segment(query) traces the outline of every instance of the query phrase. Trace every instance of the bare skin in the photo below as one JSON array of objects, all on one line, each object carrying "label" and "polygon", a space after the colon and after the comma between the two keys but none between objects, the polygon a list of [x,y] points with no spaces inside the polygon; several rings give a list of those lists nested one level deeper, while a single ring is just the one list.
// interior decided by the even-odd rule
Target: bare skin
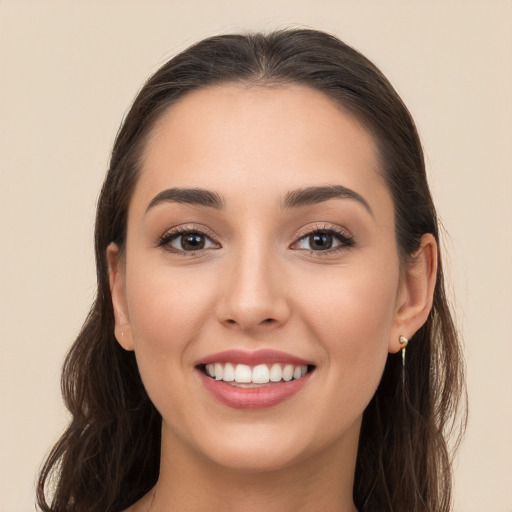
[{"label": "bare skin", "polygon": [[[400,351],[399,335],[411,337],[426,320],[431,307],[436,271],[436,246],[433,237],[426,234],[413,264],[402,274],[396,245],[393,200],[379,172],[378,160],[371,136],[350,116],[324,95],[302,86],[270,88],[225,85],[189,94],[165,113],[154,128],[144,153],[141,174],[130,204],[125,254],[112,244],[107,251],[118,341],[127,350],[134,350],[145,387],[163,418],[161,472],[155,488],[128,510],[134,512],[266,511],[270,512],[355,511],[352,490],[362,414],[379,383],[388,354]],[[309,373],[301,389],[275,406],[254,408],[225,405],[205,387],[205,358],[233,348],[245,354],[268,348],[308,361]],[[208,192],[208,200],[197,196],[197,189]]]}]

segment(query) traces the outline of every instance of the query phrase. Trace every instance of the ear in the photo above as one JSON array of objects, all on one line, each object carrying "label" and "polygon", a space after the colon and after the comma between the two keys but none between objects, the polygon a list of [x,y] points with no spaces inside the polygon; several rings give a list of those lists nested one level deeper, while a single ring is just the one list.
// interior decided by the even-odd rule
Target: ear
[{"label": "ear", "polygon": [[118,342],[125,350],[130,351],[134,349],[132,332],[129,317],[125,291],[125,266],[117,244],[111,243],[107,248],[107,258],[109,269],[109,281],[115,321],[115,336]]},{"label": "ear", "polygon": [[432,234],[424,234],[421,240],[420,246],[404,273],[398,295],[396,314],[389,344],[389,352],[394,353],[398,352],[402,347],[399,340],[400,336],[411,338],[415,333],[426,322],[432,307],[433,297],[436,281],[438,257],[436,240]]}]

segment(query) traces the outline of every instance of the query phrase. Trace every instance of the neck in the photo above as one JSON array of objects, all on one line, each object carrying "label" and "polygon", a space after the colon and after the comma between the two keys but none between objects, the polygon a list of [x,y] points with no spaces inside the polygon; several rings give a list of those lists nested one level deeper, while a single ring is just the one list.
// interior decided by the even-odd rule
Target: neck
[{"label": "neck", "polygon": [[202,512],[206,510],[222,510],[226,512],[254,512],[264,510],[268,512],[315,512],[319,510],[342,512],[356,512],[352,496],[353,480],[357,450],[358,427],[355,431],[355,439],[346,440],[338,445],[329,447],[313,456],[281,468],[268,471],[250,471],[223,467],[199,455],[177,441],[164,427],[162,434],[162,454],[160,476],[155,488],[146,498],[140,510],[155,512]]}]

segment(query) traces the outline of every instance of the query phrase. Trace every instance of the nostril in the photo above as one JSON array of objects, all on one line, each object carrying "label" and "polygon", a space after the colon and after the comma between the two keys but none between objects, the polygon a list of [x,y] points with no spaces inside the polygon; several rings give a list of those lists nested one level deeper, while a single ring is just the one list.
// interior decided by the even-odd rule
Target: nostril
[{"label": "nostril", "polygon": [[264,319],[246,317],[244,318],[229,317],[222,320],[223,325],[227,327],[233,327],[237,326],[243,330],[249,330],[255,328],[270,328],[279,325],[279,320],[275,318],[271,317],[263,318]]}]

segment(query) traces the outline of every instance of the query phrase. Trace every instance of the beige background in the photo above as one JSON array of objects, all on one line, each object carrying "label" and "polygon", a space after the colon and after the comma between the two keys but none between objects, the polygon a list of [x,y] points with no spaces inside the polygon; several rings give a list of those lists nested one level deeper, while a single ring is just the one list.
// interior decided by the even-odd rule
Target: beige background
[{"label": "beige background", "polygon": [[201,38],[219,32],[272,28],[300,24],[332,31],[374,60],[390,78],[414,114],[425,145],[433,193],[449,236],[445,240],[450,256],[450,277],[457,299],[458,320],[464,333],[470,398],[470,424],[456,467],[456,512],[512,512],[512,215],[512,0],[455,1],[311,0],[208,1],[40,1],[0,0],[0,288],[0,401],[0,512],[33,511],[33,484],[40,461],[67,422],[59,391],[60,362],[83,321],[93,296],[95,281],[92,242],[94,207],[112,143],[121,118],[144,79],[174,53]]}]

